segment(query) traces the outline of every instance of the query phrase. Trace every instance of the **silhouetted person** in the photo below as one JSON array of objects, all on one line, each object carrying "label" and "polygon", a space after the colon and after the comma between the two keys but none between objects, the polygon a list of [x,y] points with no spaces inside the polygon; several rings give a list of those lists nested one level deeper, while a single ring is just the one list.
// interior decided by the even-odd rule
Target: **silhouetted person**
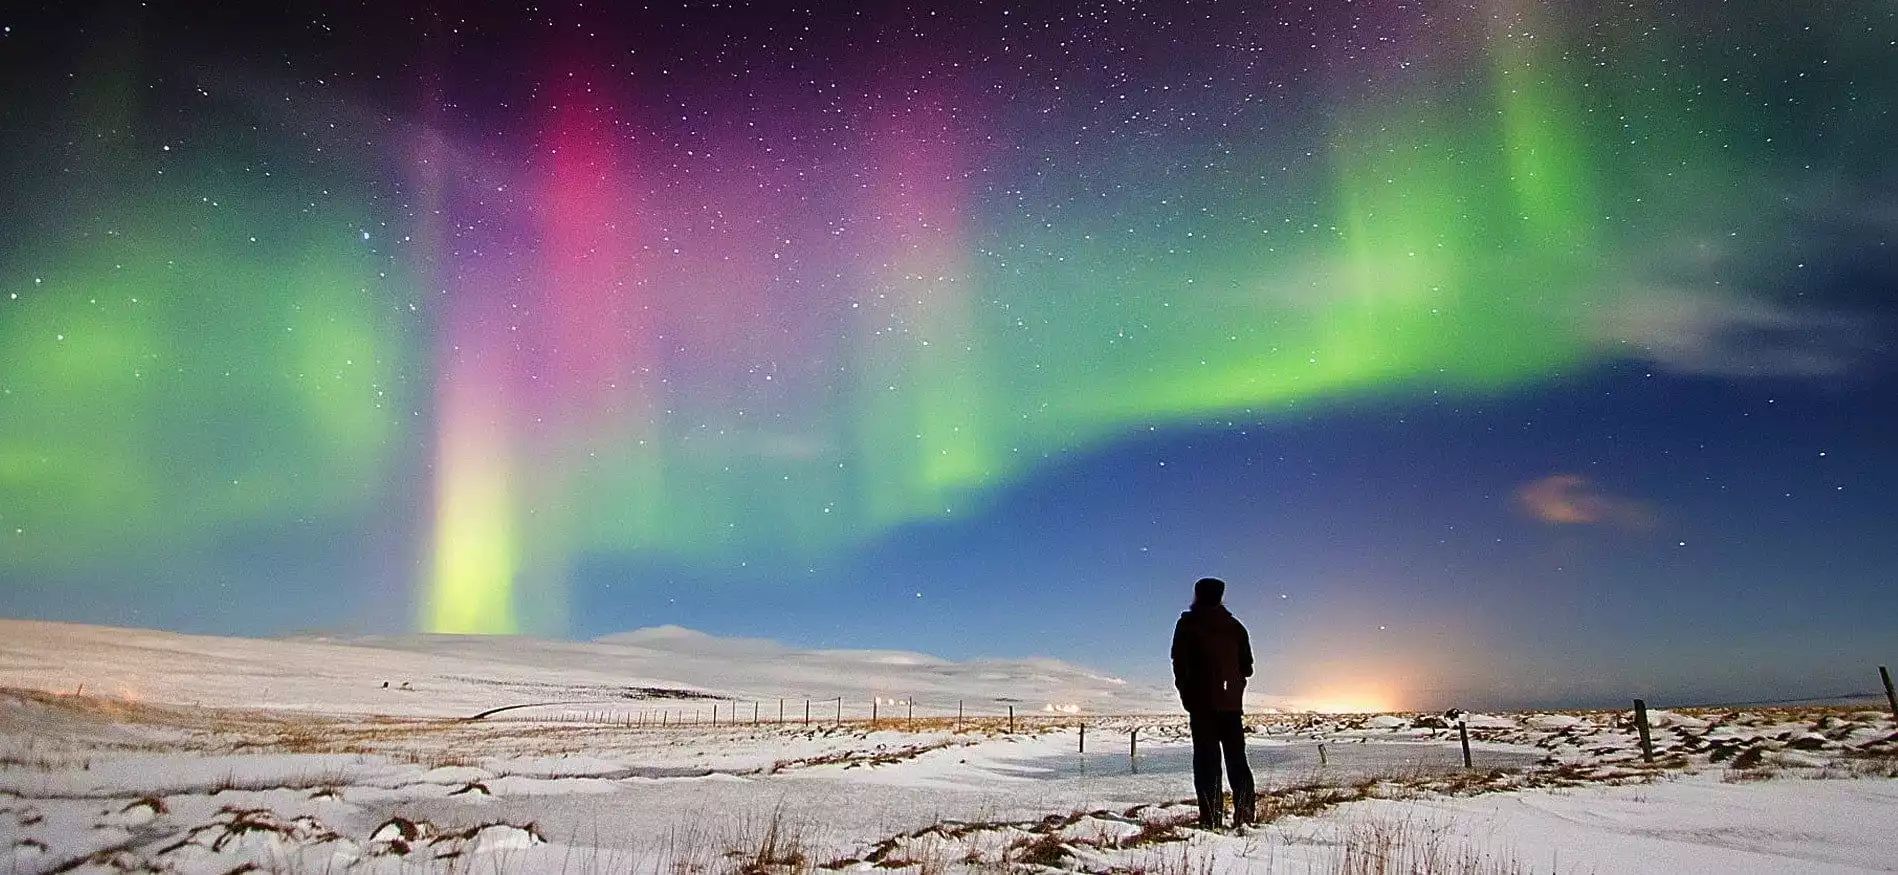
[{"label": "silhouetted person", "polygon": [[1226,584],[1215,577],[1197,580],[1191,608],[1182,614],[1176,626],[1171,653],[1176,686],[1190,718],[1194,776],[1201,826],[1222,827],[1223,797],[1221,782],[1221,749],[1233,792],[1235,826],[1253,821],[1254,783],[1244,750],[1243,699],[1246,680],[1253,673],[1253,657],[1246,628],[1221,604]]}]

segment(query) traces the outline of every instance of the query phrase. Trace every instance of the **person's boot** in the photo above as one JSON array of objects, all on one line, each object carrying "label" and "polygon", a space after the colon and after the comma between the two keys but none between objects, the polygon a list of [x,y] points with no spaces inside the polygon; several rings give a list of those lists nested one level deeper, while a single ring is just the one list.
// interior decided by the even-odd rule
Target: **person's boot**
[{"label": "person's boot", "polygon": [[1199,815],[1198,826],[1207,829],[1220,829],[1223,825],[1223,799],[1217,796],[1202,796],[1198,797]]},{"label": "person's boot", "polygon": [[1233,824],[1236,828],[1250,825],[1255,822],[1255,798],[1253,794],[1235,795],[1234,804]]}]

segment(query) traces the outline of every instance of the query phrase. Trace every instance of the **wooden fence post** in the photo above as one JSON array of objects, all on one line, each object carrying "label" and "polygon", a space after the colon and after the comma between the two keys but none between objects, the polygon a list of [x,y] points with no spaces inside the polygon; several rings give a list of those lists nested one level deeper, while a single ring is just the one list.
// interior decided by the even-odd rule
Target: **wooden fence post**
[{"label": "wooden fence post", "polygon": [[914,724],[914,705],[913,696],[906,698],[906,704],[908,711],[907,718],[909,723]]},{"label": "wooden fence post", "polygon": [[1086,722],[1084,721],[1080,723],[1079,732],[1079,748],[1078,752],[1083,755],[1085,754]]},{"label": "wooden fence post", "polygon": [[803,725],[808,726],[810,722],[810,709],[811,703],[809,699],[806,699],[804,703],[804,712]]},{"label": "wooden fence post", "polygon": [[778,701],[779,705],[778,712],[778,723],[783,725],[785,716],[784,711],[784,705],[785,701],[781,696]]},{"label": "wooden fence post", "polygon": [[1885,692],[1895,721],[1898,721],[1898,692],[1894,692],[1894,685],[1889,671],[1886,666],[1880,665],[1879,671]]},{"label": "wooden fence post", "polygon": [[959,699],[955,729],[959,733],[963,721],[964,711],[964,702]]},{"label": "wooden fence post", "polygon": [[841,728],[841,701],[842,697],[838,696],[835,701],[836,703],[836,725]]},{"label": "wooden fence post", "polygon": [[753,725],[757,725],[759,722],[759,703],[755,701],[753,703],[754,708],[753,721],[752,720]]},{"label": "wooden fence post", "polygon": [[1321,767],[1328,766],[1328,757],[1325,743],[1320,742],[1317,744]]},{"label": "wooden fence post", "polygon": [[1014,709],[1012,705],[1008,705],[1008,731],[1011,735],[1015,732]]},{"label": "wooden fence post", "polygon": [[1653,753],[1649,720],[1645,701],[1641,699],[1635,699],[1635,718],[1643,755],[1645,762],[1653,763]]},{"label": "wooden fence post", "polygon": [[1464,766],[1467,770],[1473,768],[1469,737],[1467,726],[1465,721],[1459,721],[1458,726]]},{"label": "wooden fence post", "polygon": [[878,709],[879,697],[873,697],[873,701],[872,714],[870,723],[870,727],[874,730],[878,717]]},{"label": "wooden fence post", "polygon": [[1130,731],[1130,746],[1129,750],[1130,764],[1130,774],[1137,774],[1137,744],[1138,726],[1134,726]]}]

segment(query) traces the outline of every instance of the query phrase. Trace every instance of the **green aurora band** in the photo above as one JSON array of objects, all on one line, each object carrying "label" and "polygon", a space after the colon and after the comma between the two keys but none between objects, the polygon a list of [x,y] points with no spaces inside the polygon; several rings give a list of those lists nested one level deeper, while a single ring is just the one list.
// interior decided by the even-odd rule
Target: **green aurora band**
[{"label": "green aurora band", "polygon": [[[783,562],[843,551],[908,524],[977,514],[987,494],[1059,454],[1095,447],[1144,427],[1270,417],[1295,405],[1367,396],[1508,392],[1619,356],[1599,317],[1640,293],[1629,284],[1670,237],[1714,232],[1769,239],[1776,230],[1746,207],[1775,169],[1823,157],[1849,167],[1854,143],[1876,142],[1888,120],[1819,140],[1757,96],[1810,52],[1828,54],[1834,85],[1889,67],[1888,33],[1857,33],[1791,12],[1760,16],[1735,45],[1767,46],[1794,21],[1811,26],[1735,76],[1723,47],[1681,59],[1693,36],[1634,9],[1590,30],[1533,18],[1530,3],[1499,0],[1456,35],[1471,57],[1328,98],[1327,130],[1299,136],[1089,152],[1041,168],[1025,210],[968,182],[973,147],[940,147],[942,117],[866,137],[874,230],[844,284],[786,305],[766,263],[658,298],[672,325],[712,325],[684,365],[649,350],[626,380],[642,394],[596,417],[590,389],[546,406],[519,385],[537,367],[500,361],[540,341],[556,369],[572,338],[526,338],[505,318],[456,332],[449,248],[396,245],[443,235],[371,191],[375,170],[407,155],[333,156],[264,178],[225,170],[300,148],[231,132],[187,158],[163,155],[130,108],[62,122],[73,138],[118,142],[73,157],[112,182],[56,201],[57,233],[0,249],[0,564],[21,574],[149,567],[200,555],[245,532],[317,519],[361,519],[393,505],[435,519],[430,548],[416,551],[418,624],[431,631],[564,630],[566,570],[586,555],[631,554],[682,562]],[[746,243],[752,260],[802,218],[782,218]],[[781,380],[762,383],[735,351],[783,366]],[[120,95],[133,72],[117,69],[95,91]],[[473,399],[465,417],[438,409],[450,397]],[[1178,171],[1177,152],[1206,157],[1195,172]],[[796,309],[825,324],[774,325]],[[462,378],[440,364],[480,355]],[[582,303],[628,293],[617,280]],[[242,105],[218,117],[239,131]],[[639,209],[688,211],[685,201]]]}]

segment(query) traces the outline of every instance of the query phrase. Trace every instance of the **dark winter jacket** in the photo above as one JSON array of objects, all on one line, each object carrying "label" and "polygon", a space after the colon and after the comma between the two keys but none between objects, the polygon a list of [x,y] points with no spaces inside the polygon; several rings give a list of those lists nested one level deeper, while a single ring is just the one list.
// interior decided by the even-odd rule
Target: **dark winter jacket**
[{"label": "dark winter jacket", "polygon": [[1197,605],[1182,614],[1176,626],[1171,653],[1176,687],[1187,712],[1214,711],[1242,711],[1246,679],[1253,674],[1253,657],[1246,628],[1222,606],[1217,604],[1208,606]]}]

